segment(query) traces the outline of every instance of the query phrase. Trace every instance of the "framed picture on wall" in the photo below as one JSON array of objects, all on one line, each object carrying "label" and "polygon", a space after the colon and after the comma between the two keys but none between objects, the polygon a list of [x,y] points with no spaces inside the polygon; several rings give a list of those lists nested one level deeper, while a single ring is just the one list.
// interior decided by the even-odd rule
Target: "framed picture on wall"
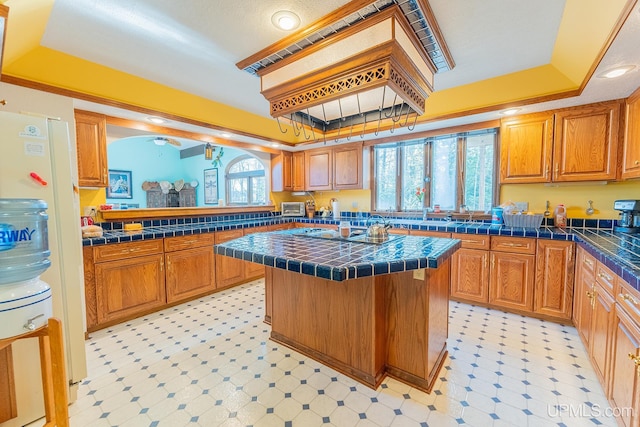
[{"label": "framed picture on wall", "polygon": [[218,168],[213,168],[209,169],[204,169],[204,204],[218,204],[218,199],[219,195],[218,188]]},{"label": "framed picture on wall", "polygon": [[106,188],[107,198],[132,199],[132,171],[116,170],[108,170],[108,187]]}]

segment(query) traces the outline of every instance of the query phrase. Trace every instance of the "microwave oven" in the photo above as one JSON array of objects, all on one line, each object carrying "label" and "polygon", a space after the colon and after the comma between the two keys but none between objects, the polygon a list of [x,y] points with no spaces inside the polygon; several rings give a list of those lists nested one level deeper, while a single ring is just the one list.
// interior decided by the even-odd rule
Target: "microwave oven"
[{"label": "microwave oven", "polygon": [[300,217],[305,215],[305,202],[281,202],[281,215],[284,216],[300,216]]}]

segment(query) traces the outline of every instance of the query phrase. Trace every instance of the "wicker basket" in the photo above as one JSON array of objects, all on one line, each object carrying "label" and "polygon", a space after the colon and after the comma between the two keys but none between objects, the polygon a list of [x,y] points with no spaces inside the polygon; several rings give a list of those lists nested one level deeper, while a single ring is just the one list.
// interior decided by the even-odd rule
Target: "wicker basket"
[{"label": "wicker basket", "polygon": [[511,227],[534,228],[539,228],[541,224],[544,217],[542,214],[529,215],[523,214],[505,214],[503,215],[505,225]]}]

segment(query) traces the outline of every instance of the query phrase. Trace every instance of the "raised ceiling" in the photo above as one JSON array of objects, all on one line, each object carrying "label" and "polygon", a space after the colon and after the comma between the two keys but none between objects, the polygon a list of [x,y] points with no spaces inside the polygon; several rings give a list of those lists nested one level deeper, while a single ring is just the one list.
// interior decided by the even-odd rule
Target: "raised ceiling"
[{"label": "raised ceiling", "polygon": [[[187,3],[170,0],[30,0],[9,0],[4,2],[11,9],[2,75],[72,90],[111,100],[113,105],[132,105],[141,109],[155,109],[174,118],[184,117],[193,123],[212,124],[215,129],[225,129],[271,141],[295,142],[280,135],[274,120],[269,117],[269,103],[260,95],[260,79],[236,68],[239,61],[288,35],[271,24],[271,15],[281,9],[293,10],[300,16],[303,27],[347,3],[343,0],[304,1],[282,0],[193,0]],[[526,0],[430,0],[430,4],[455,62],[455,68],[435,75],[435,90],[418,130],[492,117],[488,111],[512,104],[528,104],[533,100],[549,100],[563,92],[578,95],[629,7],[636,7],[612,46],[617,53],[606,55],[600,67],[621,63],[640,64],[640,55],[635,47],[640,18],[635,1],[617,0],[540,0],[533,2]],[[640,85],[639,73],[635,72],[615,84],[592,78],[583,94],[547,105],[571,105],[626,96]],[[85,103],[78,104],[95,110],[108,108]],[[477,114],[470,116],[460,113],[470,110]]]}]

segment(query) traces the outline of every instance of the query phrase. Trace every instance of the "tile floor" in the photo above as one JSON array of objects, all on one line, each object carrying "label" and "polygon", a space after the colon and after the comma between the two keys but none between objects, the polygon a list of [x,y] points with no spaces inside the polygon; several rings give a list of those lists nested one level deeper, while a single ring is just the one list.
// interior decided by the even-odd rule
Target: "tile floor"
[{"label": "tile floor", "polygon": [[269,327],[263,323],[263,280],[248,284],[140,318],[93,334],[87,345],[89,377],[79,387],[80,398],[70,407],[71,426],[300,426],[459,426],[571,426],[616,425],[615,420],[602,416],[608,405],[574,328],[483,308],[452,302],[450,307],[449,356],[432,393],[426,394],[389,378],[376,392],[312,360],[269,340]]}]

